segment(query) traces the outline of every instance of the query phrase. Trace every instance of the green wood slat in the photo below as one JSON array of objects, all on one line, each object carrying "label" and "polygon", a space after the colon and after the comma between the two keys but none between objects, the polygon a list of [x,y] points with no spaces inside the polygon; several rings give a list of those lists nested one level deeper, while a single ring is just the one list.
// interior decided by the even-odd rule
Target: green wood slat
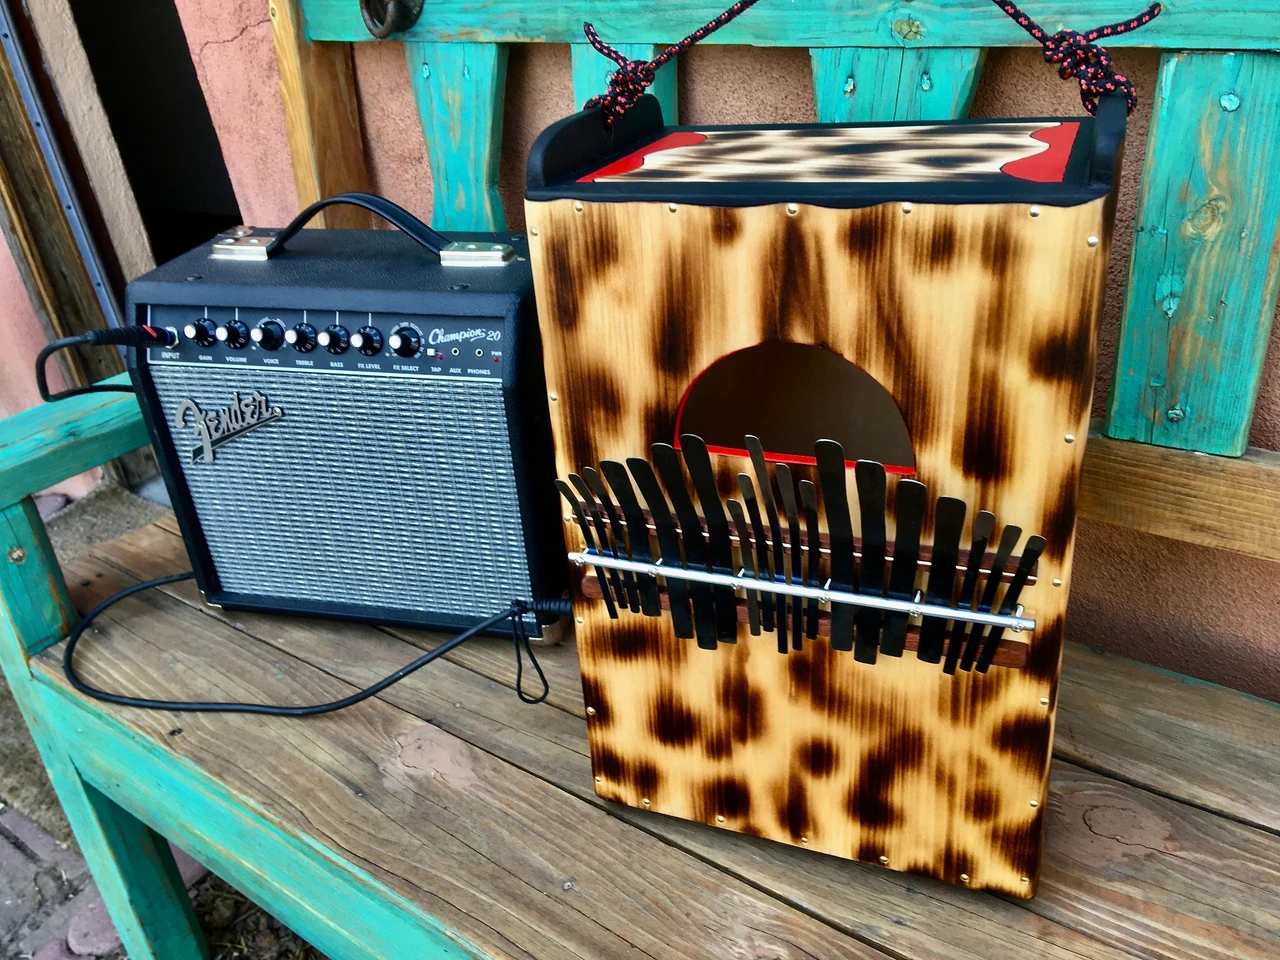
[{"label": "green wood slat", "polygon": [[[176,843],[334,960],[467,960],[484,955],[417,905],[313,839],[284,828],[251,799],[234,793],[186,759],[173,756],[70,691],[37,677],[34,681],[41,713],[61,729],[75,730],[74,758],[86,781]],[[184,960],[185,954],[164,955],[161,960]]]},{"label": "green wood slat", "polygon": [[505,231],[506,222],[498,189],[506,72],[508,53],[506,46],[483,43],[410,43],[405,44],[406,58],[422,124],[434,180],[433,226],[444,231]]},{"label": "green wood slat", "polygon": [[[587,100],[606,91],[610,75],[617,69],[616,64],[587,44],[583,43],[571,45],[574,109],[579,110]],[[648,90],[660,101],[665,124],[678,124],[677,60],[671,61],[656,72],[654,82]],[[652,44],[611,44],[629,59],[650,60],[666,47]]]},{"label": "green wood slat", "polygon": [[[67,596],[61,573],[34,504],[29,498],[0,511],[0,668],[29,728],[96,883],[129,956],[135,960],[207,960],[208,952],[168,846],[113,802],[85,784],[67,753],[67,738],[79,741],[85,730],[42,711],[26,657],[62,636],[75,615]],[[20,560],[12,551],[22,549]]]},{"label": "green wood slat", "polygon": [[[136,398],[126,393],[89,395],[38,406],[0,421],[0,507],[14,504],[33,493],[147,444],[149,440]],[[128,383],[128,374],[123,374],[103,382]]]},{"label": "green wood slat", "polygon": [[[865,0],[772,0],[758,5],[703,42],[787,47],[850,46],[900,47],[905,41],[918,46],[1032,46],[1034,42],[987,0]],[[591,21],[608,43],[662,43],[684,35],[725,10],[725,0],[685,0],[657,3],[652,0],[565,0],[556,4],[533,0],[426,0],[420,20],[400,37],[408,40],[491,42],[582,42],[581,23]],[[1165,48],[1266,50],[1280,48],[1280,0],[1174,0],[1154,22],[1136,32],[1107,39],[1108,48],[1129,46]],[[1029,12],[1050,33],[1069,26],[1079,30],[1132,18],[1143,7],[1142,0],[1091,0],[1073,4],[1036,4]],[[371,41],[355,0],[301,0],[309,40]]]},{"label": "green wood slat", "polygon": [[855,122],[905,120],[948,120],[967,115],[980,75],[986,50],[973,47],[943,48],[907,47],[896,49],[824,47],[810,49],[818,122]]},{"label": "green wood slat", "polygon": [[1112,437],[1230,456],[1242,455],[1246,447],[1280,282],[1280,55],[1260,53],[1210,54],[1180,53],[1162,57],[1137,214],[1125,309],[1105,432]]}]

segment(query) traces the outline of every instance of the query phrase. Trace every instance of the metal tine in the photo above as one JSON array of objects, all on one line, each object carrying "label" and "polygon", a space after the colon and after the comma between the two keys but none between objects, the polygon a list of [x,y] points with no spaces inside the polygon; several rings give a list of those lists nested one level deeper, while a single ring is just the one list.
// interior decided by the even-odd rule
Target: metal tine
[{"label": "metal tine", "polygon": [[[1000,610],[1001,614],[1008,615],[1014,612],[1021,592],[1047,543],[1042,536],[1034,535],[1028,539],[1012,581],[1006,591]],[[986,673],[994,659],[1005,628],[1000,627],[992,629],[985,642],[975,668],[981,673]]]},{"label": "metal tine", "polygon": [[[681,528],[681,535],[688,569],[708,570],[707,544],[702,529],[701,520],[695,508],[686,482],[681,457],[670,444],[656,443],[652,448],[654,463],[669,496]],[[694,582],[690,584],[696,637],[700,649],[715,649],[717,645],[714,605],[711,589],[708,585]]]},{"label": "metal tine", "polygon": [[[737,533],[743,578],[756,578],[756,569],[747,519],[742,506],[736,499],[728,499],[727,505]],[[746,585],[745,593],[748,611],[748,622],[751,635],[756,636],[760,634],[759,604],[757,592]]]},{"label": "metal tine", "polygon": [[[821,562],[820,534],[818,520],[817,488],[810,480],[803,480],[799,482],[800,502],[805,514],[806,533],[808,540],[807,563],[807,586],[816,589],[821,585]],[[811,640],[817,637],[819,614],[819,600],[812,596],[805,606],[805,637]]]},{"label": "metal tine", "polygon": [[[770,570],[769,547],[766,541],[764,527],[752,479],[747,473],[739,473],[738,482],[752,527],[755,543],[755,566],[757,579],[771,579]],[[761,621],[763,630],[770,632],[774,631],[772,594],[767,591],[760,591],[761,609]]]},{"label": "metal tine", "polygon": [[[803,584],[802,566],[803,559],[800,521],[796,498],[795,484],[789,467],[783,463],[777,463],[774,470],[788,525],[788,550],[790,554],[790,574],[787,581],[798,584]],[[803,599],[797,596],[792,598],[792,613],[791,632],[792,650],[802,650],[803,625]],[[785,600],[780,602],[785,608]]]},{"label": "metal tine", "polygon": [[[873,461],[859,460],[854,467],[859,499],[862,545],[859,592],[868,595],[883,596],[886,543],[886,477],[883,465]],[[880,611],[863,606],[857,613],[857,635],[855,645],[855,660],[871,664],[876,661],[881,621]]]},{"label": "metal tine", "polygon": [[[960,608],[973,609],[977,582],[990,538],[994,531],[995,519],[993,512],[983,510],[975,517],[966,569],[957,603]],[[963,644],[966,624],[958,619],[954,624],[946,653],[943,670],[945,674],[955,674]]]},{"label": "metal tine", "polygon": [[[854,554],[854,542],[847,490],[846,463],[841,445],[835,441],[823,439],[815,443],[815,452],[828,530],[830,551],[829,568],[830,590],[852,593],[856,587],[856,564]],[[855,609],[848,604],[832,603],[830,615],[830,645],[833,650],[848,651],[853,649]]]},{"label": "metal tine", "polygon": [[[771,540],[773,547],[773,563],[770,578],[776,581],[785,581],[785,555],[778,510],[773,494],[772,483],[760,440],[752,435],[746,435],[744,441],[755,471],[762,501],[769,524]],[[777,607],[777,648],[779,653],[786,654],[789,649],[787,633],[786,600],[780,596],[776,601]],[[772,605],[773,601],[771,595],[765,594]]]},{"label": "metal tine", "polygon": [[[915,595],[919,558],[920,539],[927,505],[927,488],[921,482],[902,478],[897,484],[895,500],[895,543],[887,596],[894,599],[911,600]],[[886,656],[901,657],[904,653],[909,616],[901,613],[885,613],[880,652]]]},{"label": "metal tine", "polygon": [[[706,445],[702,438],[693,434],[685,434],[680,437],[683,456],[706,521],[711,571],[731,576],[737,572],[733,565],[729,526]],[[716,610],[716,634],[718,639],[732,642],[736,641],[738,630],[736,593],[728,587],[718,585],[713,588]]]},{"label": "metal tine", "polygon": [[[680,538],[667,501],[650,462],[642,457],[628,458],[627,464],[648,506],[656,528],[658,543],[663,565],[669,567],[684,568]],[[693,621],[690,613],[688,584],[680,579],[666,578],[666,587],[673,630],[677,637],[689,640],[695,636]]]},{"label": "metal tine", "polygon": [[[582,504],[574,494],[570,486],[561,479],[555,478],[555,486],[572,508],[581,531],[588,551],[595,552],[595,541]],[[612,619],[618,619],[618,615],[604,569],[596,564],[595,570],[607,611]]]},{"label": "metal tine", "polygon": [[[934,539],[925,596],[926,603],[948,607],[952,605],[959,549],[967,508],[966,501],[957,498],[944,496],[937,499],[935,507]],[[932,663],[941,662],[948,621],[946,617],[929,616],[922,621],[917,654],[919,659]]]},{"label": "metal tine", "polygon": [[[582,475],[591,491],[599,500],[604,516],[607,517],[613,540],[616,556],[632,559],[627,532],[622,523],[609,492],[599,474],[594,468],[588,466],[583,468]],[[632,612],[638,613],[641,609],[635,576],[629,571],[622,571],[622,580],[626,595],[626,601]]]},{"label": "metal tine", "polygon": [[[613,491],[627,525],[627,541],[631,560],[649,564],[653,559],[647,522],[626,468],[620,461],[606,460],[600,463],[601,472]],[[656,579],[647,573],[636,574],[639,587],[641,612],[647,617],[661,617],[661,602]]]},{"label": "metal tine", "polygon": [[[990,612],[998,589],[1002,582],[1005,569],[1022,533],[1022,529],[1014,525],[1005,525],[990,572],[986,581],[978,608],[979,612]],[[984,628],[980,625],[974,624],[969,628],[968,635],[961,657],[959,668],[966,671],[971,670],[978,652]]]},{"label": "metal tine", "polygon": [[[579,495],[593,520],[600,544],[601,555],[612,556],[617,555],[609,538],[608,530],[600,507],[583,478],[577,474],[570,474],[570,482]],[[609,578],[619,605],[628,606],[628,601],[617,571],[609,568]]]}]

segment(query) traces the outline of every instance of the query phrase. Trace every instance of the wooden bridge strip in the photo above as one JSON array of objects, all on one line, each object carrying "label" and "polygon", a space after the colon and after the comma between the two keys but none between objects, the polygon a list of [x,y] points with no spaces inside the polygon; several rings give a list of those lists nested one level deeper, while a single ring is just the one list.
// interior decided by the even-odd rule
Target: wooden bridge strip
[{"label": "wooden bridge strip", "polygon": [[[582,802],[575,797],[385,702],[373,699],[334,716],[304,720],[204,714],[173,714],[104,708],[105,712],[200,767],[241,796],[254,799],[287,828],[348,857],[469,940],[498,956],[698,958],[721,955],[726,943],[747,943],[765,955],[791,958],[844,956],[883,960],[883,954]],[[309,703],[347,695],[352,687],[296,658],[284,645],[268,645],[161,591],[129,598],[107,614],[78,661],[86,680],[113,690],[146,691],[174,699],[219,698]],[[79,600],[110,593],[133,580],[105,564],[87,557],[74,565]],[[41,678],[65,687],[56,648],[35,662]],[[534,726],[559,710],[528,707],[525,723]]]},{"label": "wooden bridge strip", "polygon": [[948,120],[967,115],[981,72],[986,50],[979,47],[932,48],[924,47],[879,48],[837,47],[817,47],[810,50],[817,118],[821,122],[849,122],[927,120]]},{"label": "wooden bridge strip", "polygon": [[[1277,943],[1274,868],[1280,843],[1273,837],[1061,762],[1054,767],[1045,878],[1039,898],[1028,903],[1014,903],[929,881],[873,869],[679,821],[604,804],[615,815],[733,873],[859,937],[911,956],[997,956],[1116,957],[1133,942],[1174,957],[1267,956]],[[490,678],[442,661],[385,693],[384,697],[469,742],[594,803],[583,720],[563,714],[532,731],[526,709],[507,691],[513,672],[509,645],[496,641]],[[374,628],[283,619],[243,613],[224,614],[245,630],[355,684],[367,684],[410,659],[414,651]],[[116,565],[154,576],[165,552],[162,544],[140,543],[122,550],[118,540],[106,555]],[[544,662],[576,661],[570,648],[544,651]],[[1164,830],[1160,846],[1149,843],[1151,830]],[[1226,917],[1219,906],[1226,901],[1237,904]],[[1245,848],[1255,852],[1242,859],[1230,851]],[[184,599],[199,602],[188,586]]]}]

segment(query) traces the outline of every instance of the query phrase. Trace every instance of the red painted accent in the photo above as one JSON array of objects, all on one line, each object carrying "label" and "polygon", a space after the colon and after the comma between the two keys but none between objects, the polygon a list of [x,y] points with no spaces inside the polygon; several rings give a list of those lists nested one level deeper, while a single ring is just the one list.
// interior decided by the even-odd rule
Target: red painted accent
[{"label": "red painted accent", "polygon": [[705,134],[683,131],[669,134],[581,178],[577,182],[592,182],[599,178],[628,173],[641,169],[646,156],[667,150],[696,145],[703,142],[708,138]]},{"label": "red painted accent", "polygon": [[1002,172],[1018,179],[1037,182],[1056,183],[1062,182],[1079,128],[1079,122],[1064,122],[1035,132],[1030,135],[1033,139],[1049,145],[1047,149],[1033,156],[1008,162],[1001,167]]}]

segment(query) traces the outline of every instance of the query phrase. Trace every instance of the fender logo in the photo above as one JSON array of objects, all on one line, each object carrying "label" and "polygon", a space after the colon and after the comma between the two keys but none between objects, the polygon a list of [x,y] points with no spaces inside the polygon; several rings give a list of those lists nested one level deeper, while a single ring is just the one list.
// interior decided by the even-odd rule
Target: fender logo
[{"label": "fender logo", "polygon": [[[180,401],[174,413],[173,424],[175,428],[190,428],[200,443],[191,450],[190,462],[214,462],[216,449],[257,428],[282,419],[284,415],[282,407],[272,407],[266,395],[255,390],[248,398],[242,399],[238,392],[233,392],[231,405],[213,412],[204,412],[195,401],[188,398]],[[188,424],[188,413],[193,421]]]}]

